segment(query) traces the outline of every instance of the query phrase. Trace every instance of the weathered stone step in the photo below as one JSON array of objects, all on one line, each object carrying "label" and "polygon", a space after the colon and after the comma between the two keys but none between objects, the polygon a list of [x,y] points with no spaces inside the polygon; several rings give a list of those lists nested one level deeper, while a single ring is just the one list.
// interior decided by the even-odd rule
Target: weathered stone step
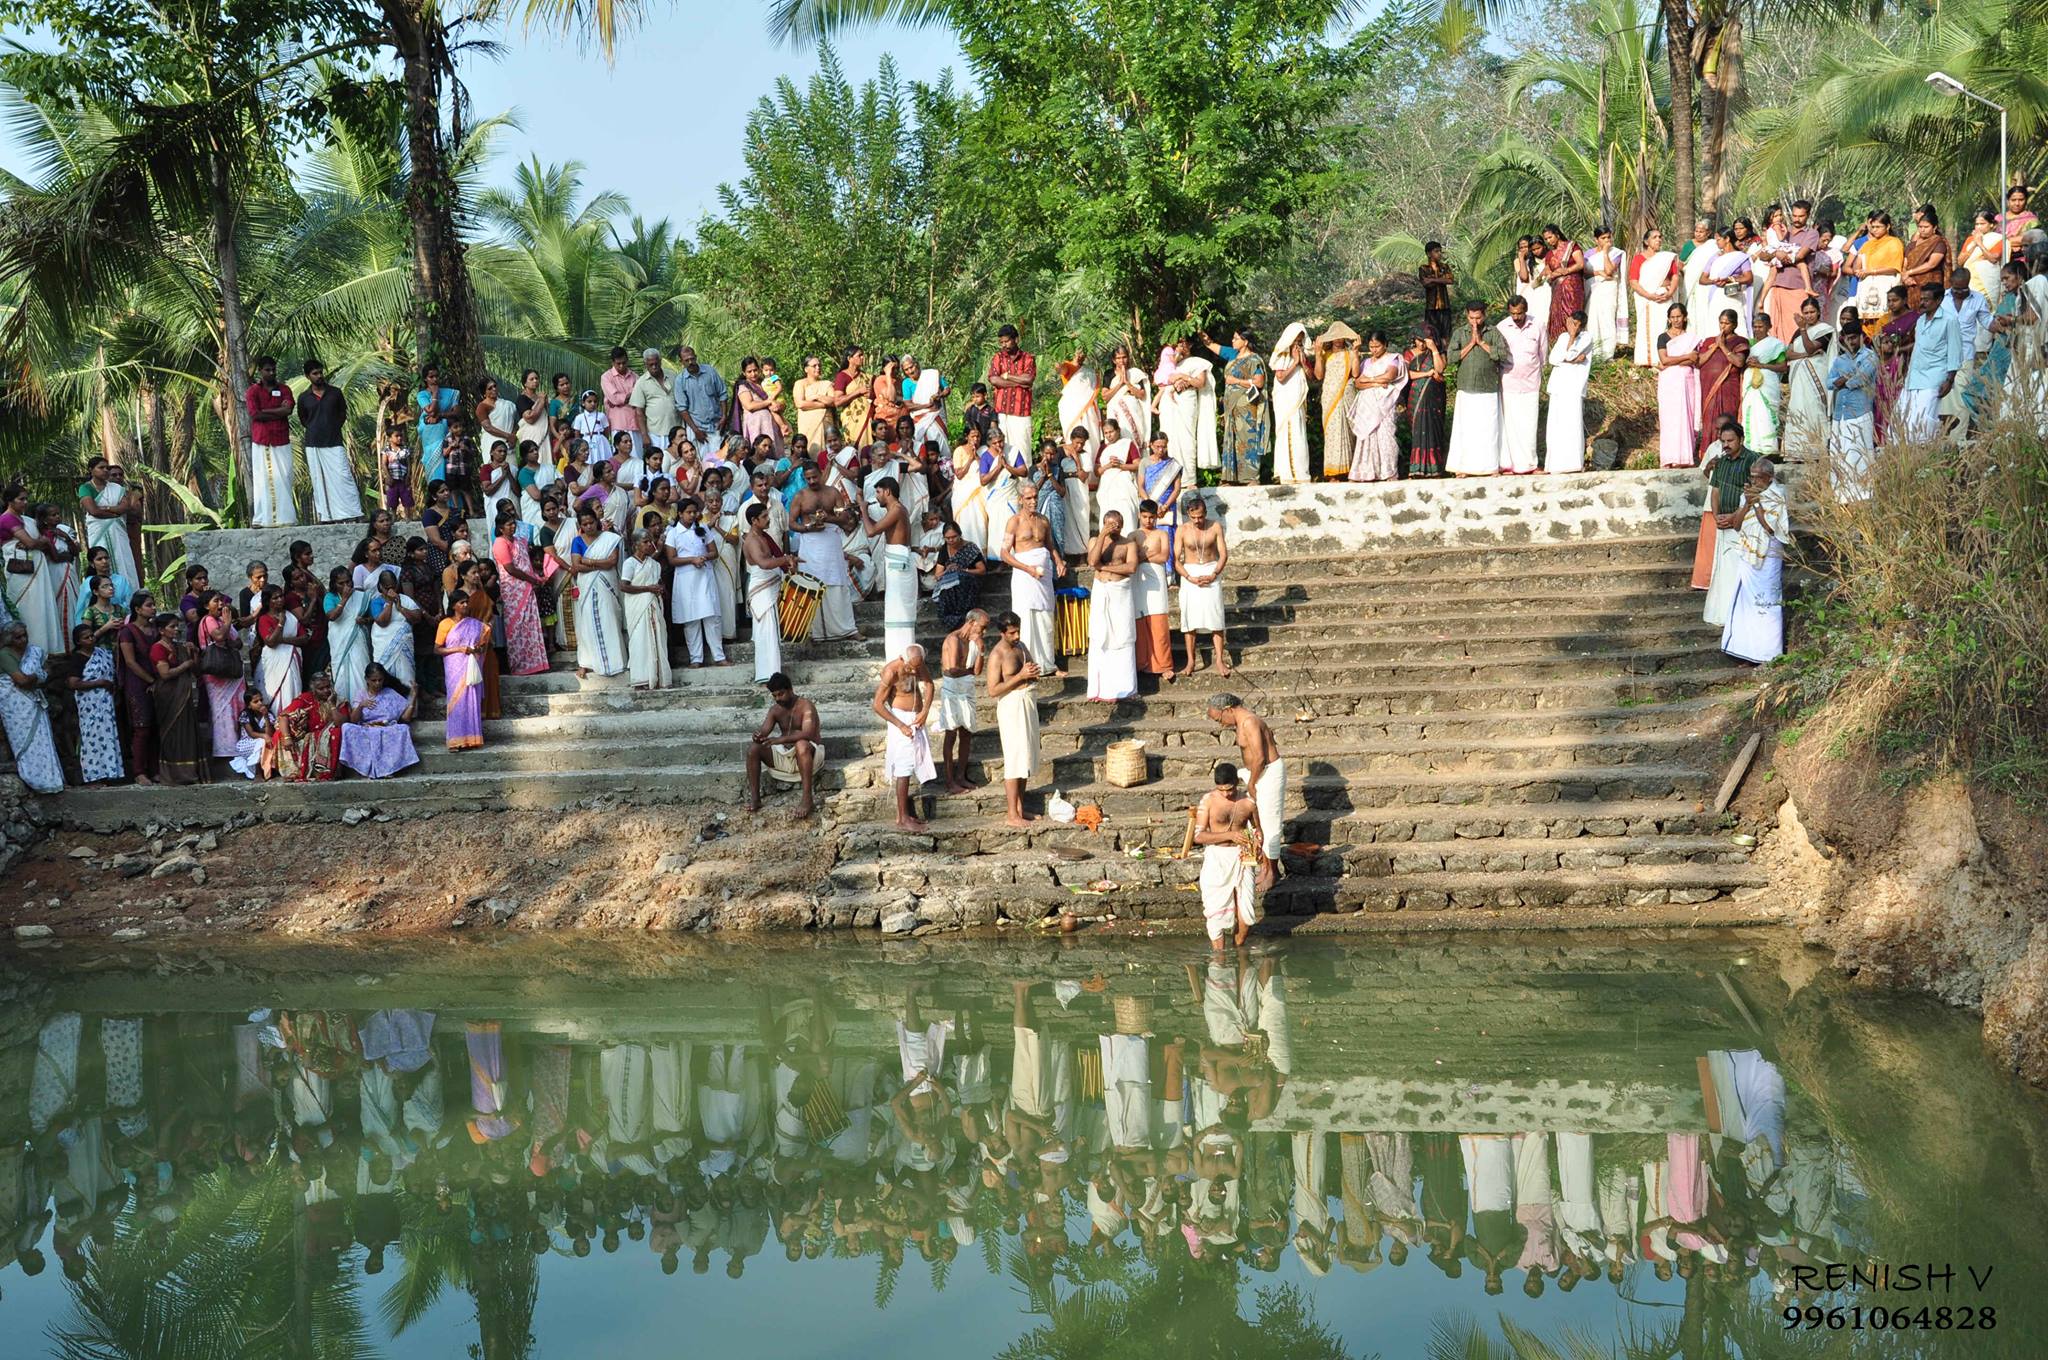
[{"label": "weathered stone step", "polygon": [[[1305,662],[1326,662],[1335,659],[1352,666],[1425,663],[1444,666],[1462,659],[1489,663],[1590,656],[1625,659],[1679,655],[1711,656],[1717,653],[1720,631],[1695,619],[1685,623],[1619,624],[1609,629],[1575,630],[1527,626],[1511,634],[1472,634],[1429,638],[1376,636],[1368,629],[1351,630],[1318,626],[1289,626],[1282,630],[1252,629],[1226,634],[1226,653],[1233,666],[1265,670]],[[1176,634],[1173,649],[1177,663],[1187,660],[1182,637]],[[1087,667],[1085,652],[1066,659],[1070,670]],[[1205,654],[1212,644],[1197,638]]]},{"label": "weathered stone step", "polygon": [[[723,743],[750,735],[759,725],[765,697],[755,694],[747,705],[695,703],[653,707],[632,707],[614,711],[517,713],[507,704],[505,717],[484,722],[485,751],[501,745],[577,742],[594,751],[603,743],[625,755],[641,751],[643,744],[692,739]],[[867,725],[877,722],[867,704],[850,700],[819,700],[821,731],[831,737],[851,738]],[[445,721],[437,719],[414,723],[415,744],[424,757],[430,745],[445,745]]]},{"label": "weathered stone step", "polygon": [[[1652,676],[1668,671],[1699,672],[1717,670],[1722,678],[1749,675],[1751,670],[1707,645],[1650,647],[1565,654],[1524,648],[1487,657],[1438,659],[1428,647],[1415,646],[1407,659],[1353,662],[1335,648],[1317,649],[1312,656],[1282,662],[1269,660],[1263,649],[1255,649],[1232,664],[1243,675],[1221,676],[1211,667],[1175,682],[1178,688],[1193,688],[1202,698],[1218,690],[1231,690],[1276,707],[1313,699],[1326,688],[1357,685],[1380,691],[1389,686],[1420,685],[1442,692],[1469,684],[1497,685],[1520,681],[1546,690],[1557,684]],[[1065,682],[1043,681],[1038,690],[1044,695],[1055,682],[1063,686],[1057,693],[1085,697],[1085,657],[1076,659]]]},{"label": "weathered stone step", "polygon": [[[1494,807],[1505,817],[1528,805],[1668,798],[1694,798],[1716,780],[1714,775],[1688,765],[1633,764],[1562,771],[1480,770],[1452,773],[1306,774],[1291,770],[1285,813],[1290,823],[1305,813],[1322,813],[1321,822],[1355,808]],[[1214,786],[1207,778],[1174,778],[1126,789],[1088,783],[1056,784],[1073,803],[1097,803],[1110,818],[1126,818],[1135,824],[1166,817],[1177,830],[1186,811]],[[1001,787],[985,786],[967,794],[929,797],[934,824],[948,830],[986,818],[1001,819],[1004,805]],[[1036,783],[1027,793],[1027,812],[1041,811],[1047,796],[1046,785]],[[894,809],[878,798],[871,820],[889,820]],[[865,763],[874,770],[873,788],[886,789],[877,761]],[[1539,815],[1539,807],[1520,815]]]},{"label": "weathered stone step", "polygon": [[[1685,731],[1661,731],[1596,738],[1575,735],[1510,738],[1459,737],[1397,741],[1317,740],[1312,755],[1296,758],[1305,770],[1321,774],[1394,774],[1403,772],[1544,771],[1561,774],[1634,765],[1677,762],[1697,739]],[[1112,738],[1070,729],[1042,734],[1041,754],[1052,766],[1051,782],[1058,785],[1093,783],[1103,774],[1103,749]],[[1219,759],[1237,760],[1235,742],[1208,745],[1156,747],[1146,753],[1151,778],[1196,779],[1208,774]],[[1001,760],[993,742],[984,744],[969,768],[985,778],[1000,777]],[[886,739],[876,723],[860,739],[860,749],[879,753]]]},{"label": "weathered stone step", "polygon": [[[557,670],[530,676],[503,676],[499,685],[502,699],[548,695],[635,695],[627,671],[611,676],[593,674],[579,679],[572,670]],[[684,702],[698,702],[720,695],[742,696],[759,703],[762,688],[754,682],[751,661],[715,668],[686,669],[674,671],[674,684],[665,690],[638,692],[643,697],[667,693],[686,696]],[[873,658],[857,657],[810,660],[800,656],[787,658],[789,672],[807,685],[859,682],[871,688],[880,663],[879,655]]]},{"label": "weathered stone step", "polygon": [[[1725,706],[1755,695],[1751,686],[1706,696],[1629,705],[1605,705],[1549,710],[1509,707],[1497,710],[1458,710],[1445,713],[1337,713],[1307,717],[1282,712],[1268,715],[1283,749],[1310,749],[1326,739],[1409,741],[1449,737],[1595,736],[1701,727]],[[1041,730],[1046,735],[1077,729],[1090,736],[1089,750],[1102,751],[1113,741],[1144,739],[1152,750],[1182,745],[1208,750],[1212,745],[1234,749],[1234,737],[1207,718],[1203,699],[1180,705],[1175,717],[1172,702],[1155,695],[1114,705],[1051,702],[1041,705]],[[983,730],[994,732],[994,707],[983,703],[979,710]]]},{"label": "weathered stone step", "polygon": [[[1505,839],[1573,847],[1599,846],[1624,837],[1646,840],[1669,836],[1725,836],[1724,819],[1691,801],[1646,799],[1547,803],[1506,809],[1490,806],[1395,806],[1330,812],[1302,811],[1288,816],[1289,841],[1333,848],[1373,845],[1381,848],[1482,846]],[[1179,816],[1114,817],[1098,832],[1042,819],[1025,831],[1003,826],[999,817],[968,819],[948,815],[934,821],[930,836],[909,838],[877,824],[849,834],[850,847],[874,843],[897,855],[933,850],[963,856],[1066,847],[1096,855],[1178,850],[1185,835],[1185,813]],[[937,804],[943,813],[950,798]]]},{"label": "weathered stone step", "polygon": [[1552,543],[1425,546],[1378,546],[1360,553],[1306,554],[1233,553],[1233,559],[1247,569],[1269,573],[1281,579],[1302,579],[1328,575],[1434,577],[1457,573],[1555,570],[1567,567],[1596,568],[1643,564],[1658,565],[1690,558],[1695,541],[1691,534],[1646,534],[1620,538]]},{"label": "weathered stone step", "polygon": [[[1332,912],[1379,911],[1436,911],[1451,908],[1584,907],[1706,903],[1730,894],[1756,894],[1767,882],[1763,871],[1747,865],[1720,864],[1636,865],[1594,872],[1569,871],[1440,873],[1390,876],[1379,878],[1284,877],[1260,900],[1269,916],[1301,916]],[[1184,876],[1178,883],[1137,884],[1096,895],[1074,886],[990,883],[989,900],[1010,919],[1030,919],[1058,910],[1157,919],[1200,916],[1201,902],[1195,883],[1199,860],[1174,863]]]},{"label": "weathered stone step", "polygon": [[[508,741],[463,751],[449,751],[444,744],[417,745],[421,761],[417,774],[423,777],[451,774],[474,776],[494,773],[508,778],[551,774],[559,768],[575,769],[612,758],[620,768],[650,764],[673,767],[702,765],[743,773],[745,752],[753,725],[715,737],[690,733],[661,737],[639,735],[617,745],[579,737]],[[842,764],[859,758],[866,750],[857,736],[845,732],[823,736],[828,764]]]},{"label": "weathered stone step", "polygon": [[[746,795],[744,770],[731,761],[718,764],[627,765],[611,768],[568,767],[541,772],[514,772],[481,768],[429,774],[418,772],[378,781],[345,777],[332,783],[252,783],[240,779],[199,786],[68,790],[55,806],[67,826],[102,832],[141,828],[149,824],[194,827],[218,826],[245,812],[270,820],[334,821],[352,809],[388,810],[395,815],[424,816],[449,811],[562,810],[595,800],[613,799],[636,805],[687,803],[703,808],[738,807]],[[844,767],[828,765],[817,780],[820,794],[840,788],[845,777]],[[790,806],[787,797],[769,807]]]}]

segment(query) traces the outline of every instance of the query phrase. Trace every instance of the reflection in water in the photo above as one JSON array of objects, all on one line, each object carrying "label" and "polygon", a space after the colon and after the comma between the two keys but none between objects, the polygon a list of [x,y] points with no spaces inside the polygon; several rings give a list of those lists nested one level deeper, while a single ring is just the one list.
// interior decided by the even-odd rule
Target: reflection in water
[{"label": "reflection in water", "polygon": [[[1580,973],[1471,978],[1476,1009],[1452,973],[1359,975],[1345,951],[1294,949],[1184,962],[1177,954],[1037,956],[1030,977],[868,964],[823,977],[810,958],[723,974],[718,963],[581,1009],[534,1003],[524,982],[496,1009],[484,984],[461,1004],[409,1005],[403,981],[383,983],[374,1009],[293,1003],[272,987],[195,1010],[193,985],[86,989],[95,1010],[47,978],[21,987],[0,1076],[0,1268],[8,1292],[57,1259],[71,1296],[54,1325],[73,1353],[94,1355],[407,1354],[418,1323],[466,1294],[475,1351],[487,1360],[532,1354],[541,1288],[573,1290],[591,1255],[645,1253],[664,1271],[742,1280],[769,1256],[779,1297],[797,1304],[806,1277],[865,1268],[883,1310],[908,1265],[943,1289],[963,1253],[1030,1315],[987,1346],[1012,1357],[1199,1353],[1299,1356],[1420,1353],[1432,1322],[1390,1277],[1454,1280],[1464,1308],[1515,1315],[1553,1291],[1607,1291],[1609,1304],[1573,1317],[1658,1355],[1817,1354],[1840,1341],[1783,1338],[1777,1311],[1815,1299],[1796,1266],[1925,1257],[1941,1244],[1881,1241],[1838,1122],[1846,1116],[1793,1084],[1734,984],[1735,950],[1667,976],[1623,955]],[[1374,1315],[1342,1336],[1329,1316],[1364,1295]],[[713,1309],[720,1284],[706,1280],[688,1306]]]}]

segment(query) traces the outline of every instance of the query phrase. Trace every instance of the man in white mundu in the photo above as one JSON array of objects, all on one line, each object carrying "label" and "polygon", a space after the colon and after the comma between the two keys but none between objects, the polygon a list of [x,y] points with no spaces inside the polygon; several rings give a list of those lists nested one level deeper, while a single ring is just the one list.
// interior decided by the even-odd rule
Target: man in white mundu
[{"label": "man in white mundu", "polygon": [[796,538],[799,570],[817,580],[824,588],[824,598],[810,633],[812,640],[858,639],[853,603],[853,588],[846,555],[847,532],[859,521],[845,494],[836,485],[805,488],[790,506],[789,532]]},{"label": "man in white mundu", "polygon": [[1110,703],[1136,694],[1136,623],[1133,579],[1139,568],[1137,540],[1125,534],[1120,516],[1114,509],[1105,514],[1101,533],[1090,542],[1086,558],[1094,573],[1090,605],[1087,698]]},{"label": "man in white mundu", "polygon": [[1050,522],[1036,511],[1036,486],[1021,479],[1014,484],[1019,508],[1009,521],[1000,559],[1011,567],[1012,608],[1020,618],[1023,639],[1033,661],[1045,675],[1065,676],[1058,668],[1053,625],[1056,580],[1067,569],[1064,559],[1052,549]]},{"label": "man in white mundu", "polygon": [[288,387],[277,380],[275,358],[260,355],[255,361],[257,376],[243,395],[250,429],[250,452],[249,467],[252,523],[257,526],[287,526],[297,524],[293,482],[296,469],[287,421],[295,403]]},{"label": "man in white mundu", "polygon": [[769,532],[769,512],[766,505],[757,501],[744,507],[746,526],[740,547],[747,567],[747,606],[752,625],[756,682],[763,683],[781,669],[779,604],[782,588],[788,572],[797,568],[797,559],[783,551],[778,540]]},{"label": "man in white mundu", "polygon": [[1200,492],[1190,491],[1181,499],[1182,522],[1173,544],[1176,571],[1180,577],[1180,619],[1187,665],[1168,679],[1202,670],[1197,637],[1209,634],[1218,675],[1231,675],[1225,649],[1225,621],[1221,578],[1228,561],[1228,548],[1222,525],[1209,521],[1207,502]]},{"label": "man in white mundu", "polygon": [[1792,542],[1787,493],[1776,481],[1774,464],[1767,458],[1758,458],[1752,465],[1741,508],[1737,536],[1740,554],[1740,568],[1721,639],[1721,651],[1761,665],[1783,654],[1782,580],[1785,547]]},{"label": "man in white mundu", "polygon": [[314,521],[325,523],[356,519],[361,513],[361,500],[343,438],[347,417],[346,399],[340,389],[327,384],[325,368],[319,361],[308,359],[303,367],[309,385],[297,398],[296,406],[301,425]]},{"label": "man in white mundu", "polygon": [[1234,731],[1244,764],[1244,773],[1257,807],[1262,848],[1266,861],[1259,869],[1258,886],[1261,891],[1270,888],[1277,877],[1277,866],[1284,846],[1283,827],[1287,772],[1268,724],[1248,709],[1237,695],[1223,691],[1210,699],[1208,714],[1211,720]]},{"label": "man in white mundu", "polygon": [[923,649],[914,643],[884,665],[872,701],[872,709],[885,723],[884,773],[894,787],[898,829],[915,833],[925,831],[925,824],[911,813],[911,797],[918,787],[936,777],[927,724],[934,699],[934,688]]},{"label": "man in white mundu", "polygon": [[1509,301],[1509,316],[1498,327],[1506,351],[1500,383],[1502,404],[1500,470],[1525,475],[1538,470],[1538,420],[1541,400],[1545,326],[1529,316],[1527,300],[1517,295]]},{"label": "man in white mundu", "polygon": [[1254,858],[1247,844],[1247,827],[1257,814],[1253,799],[1238,796],[1238,768],[1226,760],[1215,765],[1213,790],[1201,799],[1194,811],[1193,840],[1203,848],[1198,882],[1206,929],[1214,950],[1221,952],[1225,931],[1234,931],[1234,944],[1242,946],[1252,924],[1258,920]]},{"label": "man in white mundu", "polygon": [[1000,637],[987,656],[988,695],[995,701],[1006,804],[1005,824],[1014,828],[1028,827],[1033,819],[1023,814],[1022,791],[1040,769],[1040,728],[1036,703],[1035,683],[1042,673],[1022,643],[1020,617],[1009,611],[994,620]]},{"label": "man in white mundu", "polygon": [[984,664],[982,639],[989,620],[986,612],[978,608],[968,611],[961,626],[948,634],[942,645],[937,703],[932,728],[942,739],[942,760],[948,792],[969,793],[973,787],[967,780],[976,718],[976,683]]},{"label": "man in white mundu", "polygon": [[719,600],[714,575],[717,552],[713,538],[701,525],[702,504],[694,495],[681,501],[676,522],[665,535],[666,560],[673,570],[671,622],[682,628],[690,666],[707,664],[722,666],[727,664],[721,637]]},{"label": "man in white mundu", "polygon": [[1455,476],[1493,476],[1501,468],[1500,435],[1501,411],[1501,363],[1506,347],[1495,353],[1496,340],[1490,339],[1484,306],[1471,305],[1466,308],[1466,321],[1452,335],[1450,357],[1456,369],[1456,401],[1451,413],[1451,423],[1445,470]]},{"label": "man in white mundu", "polygon": [[885,661],[894,662],[914,647],[919,595],[918,586],[918,557],[912,545],[908,515],[899,498],[899,484],[895,478],[884,476],[872,484],[880,517],[870,518],[864,506],[862,512],[863,529],[878,548],[882,569],[884,604]]}]

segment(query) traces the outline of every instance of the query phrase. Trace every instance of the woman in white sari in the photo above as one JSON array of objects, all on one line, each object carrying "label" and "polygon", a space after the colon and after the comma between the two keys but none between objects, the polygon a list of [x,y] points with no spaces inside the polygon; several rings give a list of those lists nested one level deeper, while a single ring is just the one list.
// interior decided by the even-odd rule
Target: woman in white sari
[{"label": "woman in white sari", "polygon": [[1816,298],[1807,298],[1798,312],[1798,328],[1789,345],[1790,372],[1782,446],[1785,457],[1797,459],[1818,459],[1825,454],[1830,426],[1828,374],[1836,353],[1835,328],[1823,320]]},{"label": "woman in white sari", "polygon": [[1699,329],[1698,318],[1705,315],[1711,301],[1706,275],[1720,251],[1709,221],[1701,218],[1694,226],[1692,248],[1683,264],[1683,281],[1680,297],[1694,323],[1691,332],[1697,340],[1717,332],[1717,326],[1709,324],[1704,332]]},{"label": "woman in white sari", "polygon": [[949,494],[950,518],[958,526],[963,537],[979,548],[985,548],[987,531],[986,494],[981,480],[979,434],[970,426],[965,441],[952,454],[953,479]]},{"label": "woman in white sari", "polygon": [[1071,432],[1078,428],[1088,432],[1079,454],[1071,453],[1078,475],[1065,478],[1068,541],[1064,550],[1074,554],[1084,551],[1093,527],[1093,506],[1088,481],[1095,473],[1097,456],[1103,442],[1102,413],[1096,401],[1100,391],[1097,373],[1079,348],[1070,361],[1061,365],[1064,381],[1057,408],[1059,423],[1057,438],[1063,449],[1068,449]]},{"label": "woman in white sari", "polygon": [[588,502],[578,509],[577,534],[571,544],[569,565],[576,578],[575,616],[578,678],[585,678],[592,672],[607,676],[626,671],[628,663],[619,582],[623,540],[605,524]]},{"label": "woman in white sari", "polygon": [[1184,468],[1215,471],[1221,467],[1216,410],[1216,384],[1209,360],[1191,354],[1185,340],[1172,347],[1173,369],[1170,379],[1160,392],[1160,424],[1167,437],[1170,456]]},{"label": "woman in white sari", "polygon": [[1754,263],[1748,252],[1737,245],[1732,229],[1723,229],[1717,236],[1717,253],[1706,272],[1704,297],[1708,316],[1693,315],[1691,319],[1696,333],[1710,336],[1718,333],[1720,319],[1724,312],[1734,311],[1736,320],[1736,333],[1747,339],[1754,335]]},{"label": "woman in white sari", "polygon": [[1270,357],[1274,481],[1280,484],[1297,484],[1311,481],[1308,437],[1309,369],[1306,352],[1307,340],[1305,327],[1297,321],[1283,331]]},{"label": "woman in white sari", "polygon": [[1514,262],[1515,276],[1515,293],[1527,300],[1530,317],[1536,320],[1539,326],[1544,324],[1548,314],[1552,286],[1547,276],[1543,242],[1537,237],[1523,237],[1518,240]]},{"label": "woman in white sari", "polygon": [[713,564],[713,577],[719,600],[721,636],[727,643],[736,640],[741,576],[739,544],[741,525],[739,512],[741,493],[733,488],[733,466],[728,464],[706,472],[708,477],[716,476],[720,484],[714,500],[712,491],[705,490],[705,522],[711,527],[717,559]]},{"label": "woman in white sari", "polygon": [[371,597],[366,592],[355,590],[349,567],[336,566],[330,573],[327,591],[322,602],[322,610],[328,621],[329,667],[336,694],[344,701],[352,704],[360,701],[365,689],[364,675],[371,660],[369,629],[362,622]]},{"label": "woman in white sari", "polygon": [[976,468],[983,481],[986,524],[985,550],[993,556],[999,556],[1017,505],[1016,482],[1020,474],[1029,473],[1023,452],[1008,449],[1000,428],[992,428],[988,434],[988,444],[981,452]]},{"label": "woman in white sari", "polygon": [[647,531],[636,537],[632,555],[620,569],[620,588],[624,601],[623,616],[631,684],[636,689],[667,688],[674,682],[668,654],[667,616],[662,588],[661,541],[656,531]]},{"label": "woman in white sari", "polygon": [[1652,226],[1646,234],[1642,252],[1631,265],[1629,287],[1635,299],[1637,321],[1636,330],[1635,361],[1638,366],[1651,366],[1655,359],[1654,338],[1664,332],[1666,314],[1676,290],[1676,281],[1671,278],[1677,256],[1664,248],[1662,231]]},{"label": "woman in white sari", "polygon": [[[87,549],[104,548],[108,553],[113,571],[130,583],[141,581],[127,527],[126,515],[84,516]],[[93,501],[104,510],[124,506],[129,496],[129,488],[122,483],[110,478],[106,484],[93,493]]]},{"label": "woman in white sari", "polygon": [[414,625],[423,621],[424,612],[416,601],[401,592],[396,574],[380,573],[375,580],[376,598],[369,606],[371,656],[391,678],[410,688],[416,683],[415,643]]},{"label": "woman in white sari", "polygon": [[[273,714],[277,714],[299,697],[303,687],[303,651],[299,639],[301,630],[298,618],[285,606],[283,590],[271,586],[265,591],[261,613],[255,626],[260,643],[257,682]],[[411,637],[408,629],[406,637],[409,651]]]},{"label": "woman in white sari", "polygon": [[1546,421],[1544,471],[1548,473],[1571,473],[1584,471],[1584,397],[1590,373],[1594,340],[1585,317],[1576,311],[1566,318],[1565,329],[1554,341],[1549,351],[1548,410]]},{"label": "woman in white sari", "polygon": [[1140,451],[1149,443],[1152,427],[1152,384],[1148,375],[1132,363],[1129,346],[1119,344],[1113,351],[1110,362],[1110,372],[1104,393],[1105,417],[1116,421],[1123,436],[1131,440]]}]

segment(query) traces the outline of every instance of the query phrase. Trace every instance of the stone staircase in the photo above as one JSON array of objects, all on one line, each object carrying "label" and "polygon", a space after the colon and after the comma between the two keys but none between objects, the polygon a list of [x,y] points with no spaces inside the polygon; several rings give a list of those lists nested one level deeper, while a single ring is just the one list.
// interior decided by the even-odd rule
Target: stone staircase
[{"label": "stone staircase", "polygon": [[[1102,832],[1044,822],[1025,832],[1002,827],[992,707],[984,702],[978,778],[992,782],[971,796],[927,798],[928,836],[896,833],[888,790],[844,795],[838,815],[855,821],[831,878],[850,903],[901,912],[913,896],[920,921],[983,920],[987,898],[1016,920],[1055,910],[1164,917],[1198,914],[1194,864],[1161,857],[1180,848],[1187,808],[1207,790],[1212,763],[1235,755],[1235,743],[1206,717],[1208,695],[1228,687],[1270,723],[1290,768],[1285,875],[1265,900],[1270,915],[1479,907],[1668,905],[1756,895],[1764,879],[1707,804],[1722,773],[1728,705],[1751,695],[1749,670],[1722,655],[1689,587],[1691,536],[1659,535],[1589,543],[1388,550],[1327,560],[1275,557],[1232,563],[1229,613],[1234,676],[1205,672],[1115,706],[1086,702],[1082,674],[1038,687],[1050,786],[1105,812]],[[1149,782],[1123,790],[1100,779],[1107,745],[1134,736],[1149,745]],[[882,735],[870,721],[864,740],[878,752]],[[1075,893],[1106,880],[1117,886],[1094,896]]]},{"label": "stone staircase", "polygon": [[[1216,759],[1235,758],[1235,744],[1205,716],[1209,696],[1228,687],[1270,723],[1290,768],[1284,875],[1265,901],[1272,916],[1481,908],[1679,906],[1760,895],[1764,879],[1724,818],[1707,810],[1729,753],[1733,707],[1753,694],[1752,671],[1722,655],[1688,584],[1693,536],[1663,533],[1513,546],[1391,547],[1333,555],[1234,557],[1228,587],[1232,677],[1206,672],[1113,706],[1085,700],[1085,658],[1073,658],[1074,675],[1037,686],[1048,772],[1030,791],[1028,809],[1040,813],[1052,788],[1105,813],[1100,833],[1043,820],[1027,832],[1004,828],[993,705],[983,702],[972,795],[922,795],[926,834],[900,834],[879,759],[884,734],[869,707],[880,657],[880,602],[858,607],[866,642],[788,649],[784,664],[820,710],[827,751],[821,816],[804,846],[791,845],[785,795],[753,823],[742,815],[744,748],[764,705],[748,642],[728,647],[731,667],[678,672],[674,689],[636,693],[623,677],[577,679],[566,656],[548,674],[502,680],[503,716],[487,724],[483,750],[448,753],[438,718],[416,724],[422,767],[394,780],[67,791],[55,809],[72,828],[104,832],[506,811],[564,814],[576,809],[681,805],[723,818],[730,838],[697,853],[727,863],[722,892],[745,894],[762,865],[828,849],[822,880],[779,884],[810,901],[800,925],[914,928],[1038,919],[1058,909],[1150,919],[1199,915],[1195,862],[1172,858]],[[1127,790],[1102,781],[1107,746],[1130,737],[1148,743],[1148,781]],[[1007,605],[1008,583],[997,576],[983,592],[991,614]],[[936,657],[939,626],[927,609],[921,636]]]}]

